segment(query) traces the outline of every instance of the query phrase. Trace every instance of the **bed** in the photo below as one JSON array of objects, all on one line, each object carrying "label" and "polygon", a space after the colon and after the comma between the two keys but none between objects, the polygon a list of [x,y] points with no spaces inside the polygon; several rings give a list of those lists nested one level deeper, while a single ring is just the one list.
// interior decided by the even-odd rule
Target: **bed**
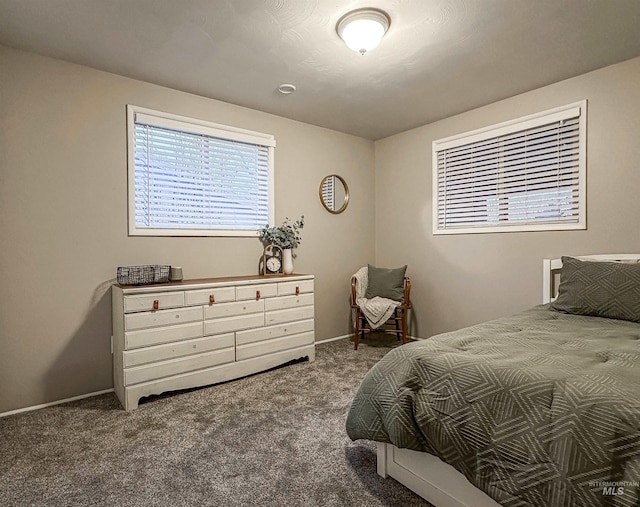
[{"label": "bed", "polygon": [[395,348],[370,370],[356,394],[347,418],[347,432],[352,440],[365,439],[378,441],[378,474],[393,477],[438,507],[553,506],[640,506],[640,273],[640,255],[608,255],[544,260],[543,304],[521,313]]}]

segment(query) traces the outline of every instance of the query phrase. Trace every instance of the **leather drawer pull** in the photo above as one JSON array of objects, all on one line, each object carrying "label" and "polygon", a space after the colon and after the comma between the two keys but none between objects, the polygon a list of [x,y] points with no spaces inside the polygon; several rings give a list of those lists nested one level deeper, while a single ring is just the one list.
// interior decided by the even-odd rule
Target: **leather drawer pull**
[{"label": "leather drawer pull", "polygon": [[295,294],[297,297],[300,293],[300,288],[297,286],[296,286],[295,290]]},{"label": "leather drawer pull", "polygon": [[256,300],[260,300],[261,295],[259,290],[257,290],[256,293]]},{"label": "leather drawer pull", "polygon": [[209,297],[209,303],[211,304],[215,303],[215,298],[213,294],[212,293]]},{"label": "leather drawer pull", "polygon": [[153,303],[153,308],[154,310],[158,310],[159,306],[159,300],[154,300]]}]

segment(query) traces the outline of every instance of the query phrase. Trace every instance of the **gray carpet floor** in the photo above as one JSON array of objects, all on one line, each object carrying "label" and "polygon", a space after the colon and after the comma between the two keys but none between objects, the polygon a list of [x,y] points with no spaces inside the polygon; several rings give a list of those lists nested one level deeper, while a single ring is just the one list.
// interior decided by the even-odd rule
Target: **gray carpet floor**
[{"label": "gray carpet floor", "polygon": [[354,350],[351,341],[343,340],[317,345],[315,362],[304,361],[220,385],[149,398],[136,410],[125,413],[112,393],[0,419],[0,506],[418,506],[430,505],[391,478],[383,479],[376,474],[375,444],[367,441],[352,442],[345,433],[346,414],[357,387],[369,368],[388,351],[393,342],[373,339]]}]

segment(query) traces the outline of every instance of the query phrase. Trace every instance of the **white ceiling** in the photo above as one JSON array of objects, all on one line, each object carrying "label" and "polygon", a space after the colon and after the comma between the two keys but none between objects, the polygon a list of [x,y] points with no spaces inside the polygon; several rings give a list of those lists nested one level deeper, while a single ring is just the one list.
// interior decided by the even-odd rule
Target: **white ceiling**
[{"label": "white ceiling", "polygon": [[[138,79],[372,139],[378,139],[511,96],[640,55],[640,0],[288,0],[0,0],[0,44],[49,56]],[[359,7],[375,7],[385,10],[391,17],[391,27],[379,47],[363,56],[349,50],[337,36],[334,25],[344,13]],[[286,97],[275,90],[281,83],[294,83],[299,91]]]}]

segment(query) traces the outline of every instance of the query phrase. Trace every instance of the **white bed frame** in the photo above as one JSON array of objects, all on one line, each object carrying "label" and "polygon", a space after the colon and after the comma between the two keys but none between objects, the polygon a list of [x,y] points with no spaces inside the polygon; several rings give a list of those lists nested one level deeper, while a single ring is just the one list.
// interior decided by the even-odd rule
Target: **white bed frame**
[{"label": "white bed frame", "polygon": [[[501,507],[498,503],[469,482],[464,475],[437,457],[427,453],[398,448],[388,443],[377,443],[377,473],[384,478],[392,477],[432,504],[437,507]],[[560,270],[562,266],[562,259],[543,259],[543,303],[552,302],[556,297]],[[604,255],[572,256],[582,260],[634,263],[640,263],[640,254],[608,254]]]}]

